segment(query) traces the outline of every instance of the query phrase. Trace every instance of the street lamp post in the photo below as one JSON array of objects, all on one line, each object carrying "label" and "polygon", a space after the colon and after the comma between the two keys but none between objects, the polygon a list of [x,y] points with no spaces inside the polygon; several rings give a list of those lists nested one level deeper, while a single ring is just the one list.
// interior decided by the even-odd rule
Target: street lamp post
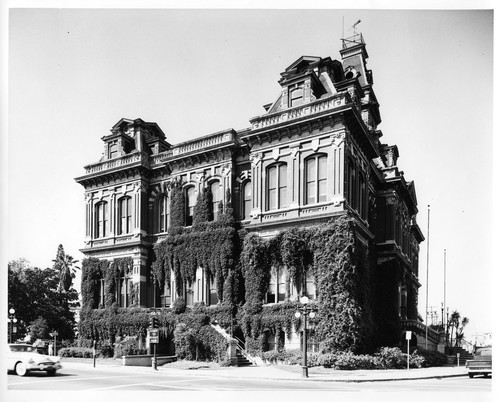
[{"label": "street lamp post", "polygon": [[9,339],[9,343],[12,343],[12,339],[14,330],[14,326],[17,322],[17,320],[15,317],[15,310],[14,308],[10,308],[9,311],[9,320],[10,326]]},{"label": "street lamp post", "polygon": [[58,332],[55,330],[48,334],[52,337],[54,337],[54,342],[53,355],[56,356],[57,356],[57,338]]},{"label": "street lamp post", "polygon": [[308,379],[307,349],[307,317],[314,318],[315,316],[315,310],[316,310],[315,306],[308,305],[309,301],[308,297],[304,295],[300,298],[300,302],[303,306],[300,306],[295,314],[296,318],[304,317],[303,332],[303,353],[302,376]]}]

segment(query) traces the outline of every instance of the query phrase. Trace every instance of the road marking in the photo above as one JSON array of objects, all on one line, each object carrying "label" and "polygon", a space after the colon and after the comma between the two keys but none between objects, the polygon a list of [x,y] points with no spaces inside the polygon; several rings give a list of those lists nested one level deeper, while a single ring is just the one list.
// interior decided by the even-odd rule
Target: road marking
[{"label": "road marking", "polygon": [[[175,383],[188,382],[194,382],[190,379],[188,380],[176,380],[169,382],[162,382],[167,385],[160,385],[163,383],[149,382],[128,384],[113,386],[104,387],[88,389],[88,391],[96,391],[116,389],[129,387],[142,386],[156,386],[166,388],[171,388],[202,391],[208,390],[205,388],[183,387],[182,386],[168,385],[167,384]],[[195,381],[203,381],[200,378]]]},{"label": "road marking", "polygon": [[61,382],[77,381],[94,380],[112,379],[119,378],[133,378],[138,376],[136,375],[127,375],[125,376],[115,376],[101,377],[103,376],[97,377],[92,376],[90,377],[80,377],[60,378],[42,381],[37,380],[31,381],[24,381],[8,383],[8,386],[15,385],[21,385],[38,384],[42,383],[44,384],[48,383]]}]

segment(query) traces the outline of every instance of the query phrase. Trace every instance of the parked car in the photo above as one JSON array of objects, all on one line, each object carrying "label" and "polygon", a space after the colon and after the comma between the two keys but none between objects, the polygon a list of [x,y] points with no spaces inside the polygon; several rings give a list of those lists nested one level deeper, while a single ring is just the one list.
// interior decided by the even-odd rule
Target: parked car
[{"label": "parked car", "polygon": [[492,349],[490,345],[486,347],[476,347],[474,353],[473,360],[466,360],[466,368],[468,372],[469,377],[472,378],[476,375],[481,375],[486,376],[492,374]]},{"label": "parked car", "polygon": [[46,355],[38,352],[36,347],[28,344],[8,344],[7,349],[7,371],[14,371],[17,375],[22,376],[26,375],[33,371],[44,371],[51,376],[56,374],[57,370],[61,369],[60,358]]}]

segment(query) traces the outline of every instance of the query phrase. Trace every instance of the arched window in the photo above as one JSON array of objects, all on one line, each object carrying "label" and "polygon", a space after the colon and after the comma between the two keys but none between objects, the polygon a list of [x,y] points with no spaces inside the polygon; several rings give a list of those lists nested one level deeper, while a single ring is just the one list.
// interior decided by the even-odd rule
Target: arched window
[{"label": "arched window", "polygon": [[267,189],[266,206],[268,211],[287,207],[287,164],[280,164],[268,167],[267,172]]},{"label": "arched window", "polygon": [[306,176],[305,180],[306,184],[306,204],[312,204],[327,201],[327,155],[316,155],[307,159],[305,164],[306,166]]},{"label": "arched window", "polygon": [[105,237],[108,233],[108,202],[101,202],[96,204],[95,211],[95,237],[100,238]]},{"label": "arched window", "polygon": [[211,183],[210,188],[211,193],[212,197],[212,207],[211,205],[212,211],[212,216],[214,221],[216,221],[218,217],[219,205],[221,198],[220,184],[219,181],[215,181]]},{"label": "arched window", "polygon": [[157,228],[158,232],[162,233],[167,231],[169,223],[170,211],[169,199],[167,195],[163,194],[158,198],[157,207]]},{"label": "arched window", "polygon": [[248,180],[243,184],[242,189],[243,197],[241,218],[245,220],[250,219],[250,215],[252,204],[252,190],[251,181]]},{"label": "arched window", "polygon": [[118,214],[119,218],[118,225],[118,235],[123,234],[130,233],[132,229],[132,212],[131,197],[124,197],[118,200]]},{"label": "arched window", "polygon": [[195,189],[194,186],[191,186],[186,189],[186,222],[185,221],[186,226],[192,226],[193,223],[194,207],[196,203],[195,193]]}]

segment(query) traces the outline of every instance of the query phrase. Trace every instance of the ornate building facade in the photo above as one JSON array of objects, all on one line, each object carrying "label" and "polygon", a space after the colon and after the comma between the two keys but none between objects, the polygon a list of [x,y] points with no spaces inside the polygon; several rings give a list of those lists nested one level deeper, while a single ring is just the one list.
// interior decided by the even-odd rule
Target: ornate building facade
[{"label": "ornate building facade", "polygon": [[[357,239],[375,250],[369,266],[374,275],[373,292],[388,295],[374,307],[380,327],[406,329],[422,333],[417,310],[419,245],[424,239],[416,220],[418,210],[414,183],[406,180],[398,165],[398,147],[381,142],[382,132],[377,128],[381,120],[378,102],[374,92],[372,71],[367,68],[368,53],[361,35],[343,43],[339,61],[320,57],[301,57],[284,70],[278,82],[281,87],[277,100],[264,106],[265,113],[250,119],[250,127],[240,130],[229,129],[174,145],[170,144],[158,124],[123,118],[111,128],[111,133],[103,137],[104,151],[100,161],[85,166],[85,174],[75,180],[85,188],[86,233],[83,254],[110,261],[124,257],[133,258],[133,269],[122,277],[116,289],[116,302],[119,307],[130,306],[130,288],[136,288],[137,305],[144,307],[170,307],[177,297],[184,297],[188,306],[201,302],[210,307],[220,302],[212,277],[200,267],[194,281],[176,287],[174,274],[162,290],[154,286],[151,274],[153,247],[169,236],[172,183],[181,182],[185,199],[185,227],[191,227],[197,196],[204,188],[211,192],[211,219],[217,221],[220,201],[229,200],[241,228],[269,239],[286,228],[314,226],[346,214],[354,217]],[[285,292],[287,278],[280,269],[273,270],[264,304],[282,303],[286,298],[297,299],[302,292],[314,300],[318,295],[313,276],[304,279],[303,285]]]}]

